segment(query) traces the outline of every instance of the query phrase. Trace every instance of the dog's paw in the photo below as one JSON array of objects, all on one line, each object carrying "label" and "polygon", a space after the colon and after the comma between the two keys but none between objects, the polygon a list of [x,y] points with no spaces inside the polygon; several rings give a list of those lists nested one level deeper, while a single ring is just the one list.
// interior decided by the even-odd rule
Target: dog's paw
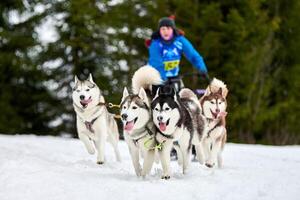
[{"label": "dog's paw", "polygon": [[160,178],[163,179],[167,180],[171,178],[170,177],[169,175],[164,175]]},{"label": "dog's paw", "polygon": [[104,163],[104,161],[97,161],[98,166],[99,165],[103,165]]},{"label": "dog's paw", "polygon": [[94,155],[95,153],[95,149],[93,148],[87,148],[87,150],[90,155]]},{"label": "dog's paw", "polygon": [[139,177],[142,176],[142,170],[140,169],[135,171],[137,176]]},{"label": "dog's paw", "polygon": [[140,173],[136,173],[137,177],[141,177],[143,175]]},{"label": "dog's paw", "polygon": [[209,168],[213,168],[214,164],[215,163],[210,164],[212,163],[205,163],[205,166]]}]

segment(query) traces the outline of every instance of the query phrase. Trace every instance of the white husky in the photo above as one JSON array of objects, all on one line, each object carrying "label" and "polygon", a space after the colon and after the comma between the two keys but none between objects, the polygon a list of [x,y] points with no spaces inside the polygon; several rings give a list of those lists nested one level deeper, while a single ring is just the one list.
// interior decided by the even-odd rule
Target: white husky
[{"label": "white husky", "polygon": [[77,118],[76,122],[78,135],[79,139],[83,142],[87,150],[90,154],[94,154],[96,149],[98,154],[97,155],[97,164],[104,164],[104,159],[105,143],[107,139],[112,145],[114,149],[116,156],[117,160],[120,161],[120,154],[118,148],[119,134],[117,125],[114,119],[114,115],[110,114],[107,110],[105,106],[105,102],[103,97],[99,88],[94,82],[91,73],[88,79],[84,81],[80,81],[75,75],[75,84],[72,95],[73,101],[73,106],[76,113]]},{"label": "white husky", "polygon": [[214,167],[218,162],[218,167],[222,167],[222,158],[221,154],[224,147],[226,141],[227,135],[225,124],[225,117],[227,114],[226,110],[227,106],[226,97],[228,93],[228,90],[225,84],[221,81],[215,78],[213,80],[206,90],[205,94],[201,97],[200,102],[202,109],[202,113],[205,117],[207,121],[208,125],[208,129],[205,134],[201,142],[203,157],[200,162],[204,161],[207,167]]},{"label": "white husky", "polygon": [[[155,154],[155,142],[154,137],[156,129],[152,121],[152,116],[150,106],[150,94],[147,94],[146,91],[151,93],[152,85],[160,84],[161,80],[159,72],[153,68],[149,66],[145,66],[138,69],[135,73],[132,79],[132,88],[134,94],[130,94],[126,88],[124,89],[123,96],[121,102],[121,115],[124,129],[124,136],[125,140],[128,145],[136,175],[145,177],[151,169],[154,160]],[[140,161],[140,157],[144,157],[143,168],[141,168]]]}]

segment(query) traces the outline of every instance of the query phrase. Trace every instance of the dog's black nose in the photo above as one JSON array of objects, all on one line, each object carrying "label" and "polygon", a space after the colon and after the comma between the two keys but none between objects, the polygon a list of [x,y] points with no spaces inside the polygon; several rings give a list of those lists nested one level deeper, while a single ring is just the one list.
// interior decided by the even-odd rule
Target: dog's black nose
[{"label": "dog's black nose", "polygon": [[126,120],[128,117],[128,115],[126,114],[122,114],[121,116],[123,120]]},{"label": "dog's black nose", "polygon": [[85,96],[84,95],[80,95],[80,100],[84,100],[85,98]]},{"label": "dog's black nose", "polygon": [[163,119],[163,117],[162,116],[158,116],[157,119],[158,121],[162,121]]}]

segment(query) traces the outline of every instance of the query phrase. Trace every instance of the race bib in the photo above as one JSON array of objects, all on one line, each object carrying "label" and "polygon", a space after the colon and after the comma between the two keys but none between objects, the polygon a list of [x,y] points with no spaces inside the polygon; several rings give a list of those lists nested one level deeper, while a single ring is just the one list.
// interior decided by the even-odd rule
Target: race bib
[{"label": "race bib", "polygon": [[179,65],[180,61],[181,60],[175,60],[171,61],[165,61],[164,63],[164,67],[165,71],[169,71],[175,68]]}]

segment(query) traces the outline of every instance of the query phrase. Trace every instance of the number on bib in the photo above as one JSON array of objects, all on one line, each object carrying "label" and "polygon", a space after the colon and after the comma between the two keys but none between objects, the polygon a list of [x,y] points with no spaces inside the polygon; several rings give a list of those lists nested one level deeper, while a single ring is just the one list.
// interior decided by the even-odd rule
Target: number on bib
[{"label": "number on bib", "polygon": [[164,67],[165,71],[169,71],[175,68],[179,65],[180,61],[178,60],[174,60],[176,61],[168,61],[164,62]]}]

